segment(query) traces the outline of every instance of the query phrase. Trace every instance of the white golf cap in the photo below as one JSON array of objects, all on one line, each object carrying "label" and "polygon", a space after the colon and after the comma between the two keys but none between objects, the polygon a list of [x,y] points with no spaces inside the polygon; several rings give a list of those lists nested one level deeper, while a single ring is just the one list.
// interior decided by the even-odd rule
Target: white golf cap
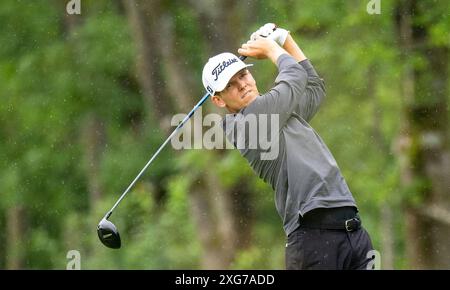
[{"label": "white golf cap", "polygon": [[251,66],[253,64],[246,64],[235,55],[231,53],[226,52],[217,55],[209,59],[205,65],[203,69],[202,76],[202,81],[205,88],[208,92],[212,95],[223,90],[226,86],[232,77],[238,72],[244,68]]}]

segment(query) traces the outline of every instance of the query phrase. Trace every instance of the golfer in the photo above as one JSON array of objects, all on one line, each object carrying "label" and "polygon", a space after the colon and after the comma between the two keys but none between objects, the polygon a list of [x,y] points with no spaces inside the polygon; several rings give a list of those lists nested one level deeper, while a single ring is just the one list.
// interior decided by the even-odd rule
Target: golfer
[{"label": "golfer", "polygon": [[[287,30],[278,28],[274,24],[268,23],[252,34],[250,40],[237,50],[240,55],[260,59],[269,59],[278,67],[278,73],[273,86],[268,92],[261,94],[252,75],[247,68],[248,66],[232,53],[222,53],[211,58],[204,67],[202,79],[205,87],[211,95],[214,104],[229,111],[222,122],[227,139],[234,145],[245,144],[237,147],[255,172],[275,189],[275,200],[276,208],[282,220],[287,239],[285,255],[286,269],[366,269],[370,267],[372,245],[369,235],[362,227],[356,203],[334,158],[320,137],[309,124],[319,107],[325,95],[324,81],[320,78],[312,65]],[[264,151],[261,147],[250,148],[250,141],[241,139],[248,138],[252,131],[240,135],[237,128],[243,128],[251,115],[260,116],[265,114],[277,117],[277,122],[270,122],[269,130],[277,130],[276,139],[272,140],[277,153],[274,158],[262,158]]]}]

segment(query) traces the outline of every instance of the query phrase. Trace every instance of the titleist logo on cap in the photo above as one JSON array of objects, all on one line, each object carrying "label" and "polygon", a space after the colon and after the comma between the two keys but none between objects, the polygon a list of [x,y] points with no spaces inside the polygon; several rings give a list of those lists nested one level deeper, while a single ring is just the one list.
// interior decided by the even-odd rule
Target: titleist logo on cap
[{"label": "titleist logo on cap", "polygon": [[223,71],[225,68],[229,66],[233,63],[238,62],[238,60],[234,58],[232,59],[227,60],[229,61],[223,61],[220,65],[220,63],[214,68],[211,74],[215,76],[214,82],[215,80],[216,82],[219,76]]}]

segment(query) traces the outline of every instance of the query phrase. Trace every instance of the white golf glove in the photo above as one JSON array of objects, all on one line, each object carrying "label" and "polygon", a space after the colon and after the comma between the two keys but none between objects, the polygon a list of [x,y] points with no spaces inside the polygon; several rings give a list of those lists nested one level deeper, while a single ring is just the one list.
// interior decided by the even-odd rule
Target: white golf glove
[{"label": "white golf glove", "polygon": [[250,40],[254,40],[258,37],[256,36],[266,37],[273,40],[278,43],[282,48],[289,33],[290,32],[286,30],[278,27],[273,23],[267,23],[261,27],[251,35]]}]

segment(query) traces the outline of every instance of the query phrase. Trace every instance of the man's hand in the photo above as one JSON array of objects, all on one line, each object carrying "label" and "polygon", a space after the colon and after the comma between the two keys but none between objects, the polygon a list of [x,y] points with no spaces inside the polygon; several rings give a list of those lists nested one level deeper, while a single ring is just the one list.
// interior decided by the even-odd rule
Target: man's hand
[{"label": "man's hand", "polygon": [[284,46],[286,39],[290,32],[282,28],[277,27],[275,24],[271,23],[267,23],[261,27],[251,35],[250,40],[256,40],[257,36],[268,38],[273,40],[277,43],[282,47]]},{"label": "man's hand", "polygon": [[257,37],[256,40],[251,40],[244,44],[238,49],[238,53],[245,56],[252,57],[259,59],[263,59],[267,58],[271,59],[274,64],[276,64],[278,58],[282,53],[288,53],[273,40],[267,38]]}]

